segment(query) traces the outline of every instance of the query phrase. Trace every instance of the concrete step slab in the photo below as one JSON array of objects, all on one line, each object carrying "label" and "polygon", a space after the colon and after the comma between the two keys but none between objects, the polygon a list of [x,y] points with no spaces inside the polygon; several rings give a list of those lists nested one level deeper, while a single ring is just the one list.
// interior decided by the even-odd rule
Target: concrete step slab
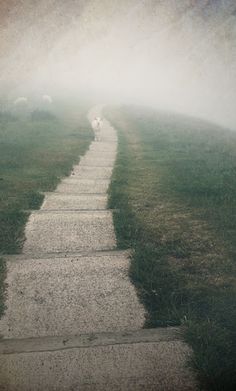
[{"label": "concrete step slab", "polygon": [[101,142],[112,142],[117,143],[118,141],[116,137],[102,136],[100,139]]},{"label": "concrete step slab", "polygon": [[114,153],[117,149],[117,143],[115,142],[95,142],[91,143],[89,150],[93,150],[105,152],[107,151],[109,152],[114,151]]},{"label": "concrete step slab", "polygon": [[39,259],[21,259],[16,262],[7,262],[8,273],[7,278],[8,289],[6,305],[7,309],[0,323],[0,333],[6,338],[20,338],[67,335],[75,335],[95,332],[135,330],[142,327],[144,322],[144,309],[138,300],[135,289],[128,276],[129,262],[128,256],[122,253],[113,252],[112,254],[104,254],[98,257],[94,255],[58,257]]},{"label": "concrete step slab", "polygon": [[[40,260],[47,259],[51,258],[52,260],[56,258],[61,258],[74,257],[79,258],[88,257],[92,256],[97,258],[105,256],[119,256],[117,255],[123,256],[130,257],[132,252],[130,249],[124,250],[119,250],[115,248],[116,249],[108,250],[90,250],[92,251],[87,250],[78,252],[72,252],[40,253],[34,253],[33,255],[33,259],[38,259]],[[8,262],[17,262],[22,260],[26,261],[28,260],[32,260],[32,254],[25,254],[22,253],[18,254],[4,255],[4,259]]]},{"label": "concrete step slab", "polygon": [[[130,334],[131,342],[122,342],[122,337],[119,344],[104,345],[100,336],[101,344],[93,346],[93,342],[98,336],[90,335],[91,344],[89,347],[71,348],[55,351],[50,351],[6,354],[0,356],[0,384],[2,391],[49,391],[53,390],[90,391],[174,391],[192,391],[197,389],[194,373],[185,366],[191,355],[191,350],[181,340],[176,337],[151,341],[147,342],[142,340],[141,334],[147,332],[143,330],[139,334],[140,342],[135,341]],[[70,343],[70,338],[66,338],[61,342],[65,345]]]},{"label": "concrete step slab", "polygon": [[46,195],[41,209],[42,210],[51,210],[56,209],[61,210],[66,210],[79,209],[84,210],[88,209],[93,210],[101,209],[102,210],[106,209],[107,205],[107,195],[79,195],[71,194],[67,195],[58,193],[53,193]]},{"label": "concrete step slab", "polygon": [[115,162],[115,159],[103,159],[102,157],[98,158],[91,158],[83,157],[80,162],[80,166],[84,166],[101,167],[113,167]]},{"label": "concrete step slab", "polygon": [[105,151],[101,152],[100,150],[93,149],[88,151],[85,156],[88,157],[94,158],[98,158],[102,157],[104,159],[115,159],[116,157],[117,152],[115,151]]},{"label": "concrete step slab", "polygon": [[56,189],[57,194],[58,193],[69,194],[73,193],[74,194],[81,194],[86,193],[90,194],[97,193],[102,193],[106,194],[108,190],[110,182],[110,181],[105,179],[101,180],[87,179],[79,179],[73,180],[70,176],[70,180],[69,178],[64,181],[61,182]]},{"label": "concrete step slab", "polygon": [[112,160],[114,163],[116,159],[116,152],[109,153],[105,152],[95,151],[95,150],[93,151],[88,151],[87,154],[80,160],[91,159],[97,159],[108,160]]},{"label": "concrete step slab", "polygon": [[39,213],[35,212],[31,214],[25,230],[26,240],[23,249],[23,253],[67,252],[71,251],[100,250],[107,250],[115,248],[116,244],[115,236],[112,219],[112,213],[108,211],[85,213],[70,211],[61,211],[55,212],[53,211],[49,213]]},{"label": "concrete step slab", "polygon": [[7,354],[38,352],[66,350],[73,348],[78,348],[126,344],[137,343],[143,343],[162,342],[182,340],[182,334],[181,327],[166,327],[164,328],[144,329],[110,332],[96,332],[76,335],[52,336],[20,338],[2,338],[0,341],[0,355]]},{"label": "concrete step slab", "polygon": [[111,167],[99,167],[79,166],[75,166],[71,174],[72,177],[84,179],[110,179],[111,177],[113,168]]},{"label": "concrete step slab", "polygon": [[109,180],[101,178],[103,179],[95,178],[97,179],[91,179],[77,178],[73,176],[68,176],[70,177],[66,177],[60,182],[64,184],[70,184],[68,185],[74,184],[72,185],[77,184],[86,183],[90,184],[95,182],[99,183],[103,183],[107,184],[108,181]]}]

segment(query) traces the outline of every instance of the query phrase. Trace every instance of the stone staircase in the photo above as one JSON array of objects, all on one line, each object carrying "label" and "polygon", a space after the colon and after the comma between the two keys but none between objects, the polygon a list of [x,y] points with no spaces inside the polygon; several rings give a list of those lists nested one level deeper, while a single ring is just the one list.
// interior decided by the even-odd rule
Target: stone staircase
[{"label": "stone staircase", "polygon": [[[107,192],[116,156],[117,142],[116,130],[104,119],[100,142],[92,142],[89,150],[72,172],[69,178],[64,179],[53,193],[47,193],[41,209],[32,213],[26,227],[26,241],[21,255],[12,256],[7,258],[7,309],[0,322],[0,332],[3,337],[0,341],[0,390],[4,391],[99,390],[103,391],[122,390],[197,390],[193,373],[187,368],[186,363],[191,355],[189,347],[182,341],[180,330],[175,328],[144,330],[145,311],[128,276],[129,262],[129,252],[117,250],[111,210],[107,210]],[[98,113],[96,108],[89,113],[90,120]]]}]

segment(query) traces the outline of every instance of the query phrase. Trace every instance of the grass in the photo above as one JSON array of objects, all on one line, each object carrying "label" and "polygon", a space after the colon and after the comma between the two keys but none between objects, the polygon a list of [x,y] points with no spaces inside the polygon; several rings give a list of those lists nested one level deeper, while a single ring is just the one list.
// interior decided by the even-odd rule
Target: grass
[{"label": "grass", "polygon": [[[68,175],[73,164],[79,160],[79,155],[83,155],[92,139],[92,133],[86,117],[88,105],[78,104],[70,110],[60,102],[54,106],[54,113],[46,115],[46,111],[41,112],[45,115],[38,115],[31,118],[30,114],[21,115],[6,113],[0,115],[0,255],[18,253],[20,252],[24,241],[24,229],[30,210],[39,208],[44,198],[42,192],[53,190],[62,177]],[[0,265],[0,287],[3,287],[3,283],[5,271],[4,260]],[[3,288],[0,288],[0,303],[3,303]],[[3,310],[3,304],[0,304],[0,314]]]},{"label": "grass", "polygon": [[148,109],[131,107],[114,108],[106,108],[106,115],[119,131],[119,144],[117,161],[110,189],[110,207],[118,210],[114,215],[114,222],[120,248],[133,248],[130,275],[136,286],[138,293],[148,312],[146,327],[184,325],[186,341],[192,346],[194,353],[192,365],[198,370],[199,380],[204,388],[210,390],[233,390],[236,386],[236,305],[236,274],[235,265],[236,243],[236,133],[213,124],[195,119],[173,114],[156,112]]}]

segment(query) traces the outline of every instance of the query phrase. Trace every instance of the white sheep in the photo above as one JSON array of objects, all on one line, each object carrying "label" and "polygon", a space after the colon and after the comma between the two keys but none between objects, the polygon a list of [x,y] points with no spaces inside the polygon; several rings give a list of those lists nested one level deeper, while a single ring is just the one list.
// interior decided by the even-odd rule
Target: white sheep
[{"label": "white sheep", "polygon": [[26,104],[28,101],[29,100],[25,97],[17,97],[19,98],[15,99],[14,104],[17,105]]},{"label": "white sheep", "polygon": [[51,96],[49,95],[43,95],[42,98],[43,101],[47,103],[51,104],[52,102],[53,101]]}]

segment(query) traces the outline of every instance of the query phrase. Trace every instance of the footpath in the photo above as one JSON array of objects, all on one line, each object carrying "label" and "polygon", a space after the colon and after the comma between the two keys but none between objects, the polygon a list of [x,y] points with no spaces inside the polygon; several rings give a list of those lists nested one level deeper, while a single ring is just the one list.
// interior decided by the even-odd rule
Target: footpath
[{"label": "footpath", "polygon": [[[22,254],[7,257],[7,286],[6,311],[0,322],[0,391],[59,391],[63,390],[78,391],[142,391],[184,391],[197,389],[193,373],[187,368],[186,364],[191,355],[191,349],[182,341],[180,330],[176,328],[154,329],[143,329],[145,318],[145,311],[128,276],[129,262],[129,252],[117,250],[111,210],[107,209],[107,193],[116,157],[117,145],[117,135],[115,129],[104,119],[99,141],[92,142],[86,154],[74,168],[70,176],[62,180],[54,192],[46,194],[41,210],[32,212],[25,230],[26,239]],[[90,111],[89,117],[90,122],[97,115],[102,116],[98,107]]]}]

